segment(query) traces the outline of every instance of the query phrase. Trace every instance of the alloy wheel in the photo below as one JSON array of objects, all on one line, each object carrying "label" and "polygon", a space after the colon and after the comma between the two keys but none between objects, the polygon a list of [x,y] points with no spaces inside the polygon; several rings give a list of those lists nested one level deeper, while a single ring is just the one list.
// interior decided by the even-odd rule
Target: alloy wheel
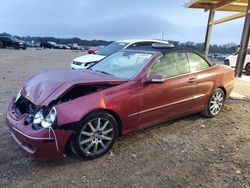
[{"label": "alloy wheel", "polygon": [[83,126],[79,135],[79,144],[82,151],[84,153],[88,156],[95,156],[105,152],[109,147],[112,143],[112,141],[114,137],[114,128],[112,124],[108,119],[104,118],[96,118],[91,120]]},{"label": "alloy wheel", "polygon": [[214,116],[216,116],[221,110],[223,106],[224,100],[224,93],[219,90],[217,91],[213,94],[211,98],[209,107],[210,113]]}]

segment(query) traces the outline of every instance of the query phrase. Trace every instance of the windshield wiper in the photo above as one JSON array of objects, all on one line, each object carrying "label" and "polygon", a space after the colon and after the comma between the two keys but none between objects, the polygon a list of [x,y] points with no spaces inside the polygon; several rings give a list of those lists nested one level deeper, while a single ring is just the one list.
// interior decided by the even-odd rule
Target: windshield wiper
[{"label": "windshield wiper", "polygon": [[99,62],[97,61],[93,62],[91,62],[85,63],[85,67],[86,66],[90,65],[90,67],[96,64],[97,63]]},{"label": "windshield wiper", "polygon": [[98,72],[109,75],[114,76],[114,75],[104,71],[99,70],[95,70],[93,71]]}]

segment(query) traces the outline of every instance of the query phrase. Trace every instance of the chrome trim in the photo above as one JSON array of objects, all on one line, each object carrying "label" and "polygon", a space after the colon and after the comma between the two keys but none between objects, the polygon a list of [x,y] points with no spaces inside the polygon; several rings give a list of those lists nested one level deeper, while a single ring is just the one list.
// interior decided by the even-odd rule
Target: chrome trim
[{"label": "chrome trim", "polygon": [[162,108],[167,107],[173,105],[174,105],[185,102],[191,100],[193,100],[206,96],[206,94],[200,94],[202,95],[197,95],[191,98],[185,99],[180,101],[167,104],[159,106],[152,108],[142,111],[137,112],[129,115],[128,117],[130,117],[141,114],[151,111],[152,111]]},{"label": "chrome trim", "polygon": [[43,138],[33,137],[26,134],[22,132],[14,127],[12,127],[12,129],[26,137],[33,140],[54,140],[54,138]]},{"label": "chrome trim", "polygon": [[152,82],[159,82],[160,83],[165,81],[165,79],[163,78],[161,79],[152,79]]}]

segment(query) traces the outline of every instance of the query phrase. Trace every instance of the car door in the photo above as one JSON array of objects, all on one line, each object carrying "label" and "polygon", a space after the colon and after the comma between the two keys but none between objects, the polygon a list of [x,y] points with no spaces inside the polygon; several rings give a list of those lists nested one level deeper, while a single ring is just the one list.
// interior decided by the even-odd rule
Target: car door
[{"label": "car door", "polygon": [[8,46],[7,45],[6,37],[2,37],[2,39],[1,40],[4,46]]},{"label": "car door", "polygon": [[230,66],[232,67],[236,67],[237,57],[238,59],[238,52],[237,54],[231,55],[229,60],[230,62]]},{"label": "car door", "polygon": [[146,76],[147,77],[154,75],[161,75],[165,79],[164,83],[156,84],[141,85],[141,92],[138,94],[140,102],[139,104],[138,121],[140,125],[140,128],[144,128],[170,118],[173,118],[192,110],[194,101],[193,98],[195,90],[196,84],[196,80],[194,74],[190,74],[190,69],[188,63],[187,57],[185,52],[174,52],[165,55],[157,61],[150,67]]},{"label": "car door", "polygon": [[11,39],[6,37],[5,41],[6,39],[6,45],[9,47],[13,46],[12,45],[12,40]]},{"label": "car door", "polygon": [[207,99],[208,95],[210,94],[214,84],[214,76],[215,75],[211,74],[211,70],[209,69],[211,65],[206,61],[203,57],[196,53],[188,52],[187,55],[190,66],[190,70],[195,76],[197,80],[197,84],[194,97],[195,99],[195,108],[200,109],[198,108],[203,108]]}]

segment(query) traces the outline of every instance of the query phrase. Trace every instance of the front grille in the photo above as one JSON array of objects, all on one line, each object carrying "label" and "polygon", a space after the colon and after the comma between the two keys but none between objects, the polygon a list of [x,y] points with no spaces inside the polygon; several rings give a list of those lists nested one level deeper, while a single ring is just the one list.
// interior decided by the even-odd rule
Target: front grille
[{"label": "front grille", "polygon": [[82,65],[82,63],[81,62],[73,61],[73,64],[78,65]]},{"label": "front grille", "polygon": [[17,100],[16,105],[16,114],[18,114],[20,116],[26,113],[29,114],[34,114],[37,109],[35,105],[27,99],[22,96]]}]

